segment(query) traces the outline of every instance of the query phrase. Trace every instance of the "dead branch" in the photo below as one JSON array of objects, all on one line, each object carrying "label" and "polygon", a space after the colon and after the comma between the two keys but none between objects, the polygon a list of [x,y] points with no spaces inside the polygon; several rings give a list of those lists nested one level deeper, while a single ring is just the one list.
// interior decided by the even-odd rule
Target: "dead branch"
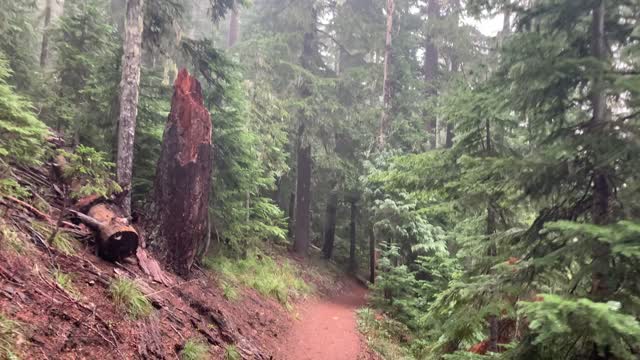
[{"label": "dead branch", "polygon": [[14,197],[3,194],[0,194],[3,198],[7,199],[17,204],[30,211],[34,214],[41,219],[46,220],[48,223],[53,224],[53,219],[52,221],[51,217],[37,209],[31,205]]}]

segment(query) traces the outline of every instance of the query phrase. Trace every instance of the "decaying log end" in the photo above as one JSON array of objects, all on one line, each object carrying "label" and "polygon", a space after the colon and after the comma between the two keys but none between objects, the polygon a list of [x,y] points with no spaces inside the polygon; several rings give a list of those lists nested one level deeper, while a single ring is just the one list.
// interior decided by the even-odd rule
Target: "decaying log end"
[{"label": "decaying log end", "polygon": [[88,216],[92,218],[97,222],[97,226],[94,226],[98,232],[98,251],[100,256],[105,259],[111,261],[116,261],[135,254],[137,248],[139,243],[139,237],[138,233],[128,222],[117,207],[110,204],[102,203],[94,206],[88,211]]},{"label": "decaying log end", "polygon": [[110,261],[116,261],[125,258],[134,254],[138,246],[139,238],[137,232],[129,226],[118,229],[109,236],[103,229],[101,232],[99,246],[99,255],[103,258]]}]

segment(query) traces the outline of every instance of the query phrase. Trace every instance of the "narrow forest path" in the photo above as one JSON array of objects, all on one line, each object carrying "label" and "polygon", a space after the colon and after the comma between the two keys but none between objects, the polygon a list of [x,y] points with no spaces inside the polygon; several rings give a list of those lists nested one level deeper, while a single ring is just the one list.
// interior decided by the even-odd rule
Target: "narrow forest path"
[{"label": "narrow forest path", "polygon": [[356,310],[364,305],[367,291],[363,286],[353,281],[349,281],[346,289],[339,294],[328,298],[315,298],[306,303],[300,305],[298,309],[298,318],[285,336],[284,342],[280,347],[280,354],[276,359],[289,360],[345,360],[370,359],[369,351],[361,340],[356,321]]}]

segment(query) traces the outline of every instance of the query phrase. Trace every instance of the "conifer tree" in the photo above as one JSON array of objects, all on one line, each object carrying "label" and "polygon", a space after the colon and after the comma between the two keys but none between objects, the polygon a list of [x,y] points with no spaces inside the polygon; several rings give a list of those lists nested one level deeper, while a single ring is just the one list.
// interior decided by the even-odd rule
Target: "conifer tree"
[{"label": "conifer tree", "polygon": [[137,111],[139,96],[139,90],[141,66],[144,0],[127,0],[126,7],[122,63],[122,76],[120,84],[120,97],[119,101],[120,107],[118,126],[117,169],[117,180],[122,188],[129,193],[124,197],[122,207],[129,214],[131,210],[131,184]]}]

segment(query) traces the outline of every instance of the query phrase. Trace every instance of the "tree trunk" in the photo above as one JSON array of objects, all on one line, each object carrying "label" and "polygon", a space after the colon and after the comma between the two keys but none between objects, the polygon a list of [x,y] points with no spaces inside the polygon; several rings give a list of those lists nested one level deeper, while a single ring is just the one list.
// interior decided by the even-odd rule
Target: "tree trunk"
[{"label": "tree trunk", "polygon": [[[500,335],[499,332],[498,319],[496,315],[490,315],[488,318],[489,338],[488,345],[488,351],[493,352],[499,352],[498,340]],[[487,203],[487,215],[486,232],[488,241],[493,241],[489,238],[496,232],[496,215],[493,195],[491,195]],[[488,256],[496,256],[496,248],[494,244],[490,244],[488,250]]]},{"label": "tree trunk", "polygon": [[[610,266],[611,250],[609,244],[595,240],[593,251],[593,269],[591,295],[596,301],[605,301],[613,291],[610,276]],[[592,216],[593,223],[597,225],[606,225],[611,223],[610,210],[611,186],[606,166],[598,165],[594,170]],[[605,15],[605,9],[604,0],[600,0],[593,8],[592,25],[591,51],[593,57],[603,62],[607,60],[607,54],[604,23]],[[601,131],[606,125],[607,109],[604,79],[602,73],[598,73],[594,79],[591,94],[591,101],[593,110],[592,131]]]},{"label": "tree trunk", "polygon": [[336,218],[338,197],[336,192],[332,190],[328,198],[326,210],[324,231],[324,235],[323,254],[326,259],[331,259],[333,252],[335,237]]},{"label": "tree trunk", "polygon": [[[446,129],[445,148],[449,149],[453,147],[453,141],[455,136],[454,131],[454,124],[450,118],[446,125]],[[461,5],[459,0],[451,0],[453,22],[457,28],[459,25],[461,8]],[[454,77],[459,71],[460,67],[460,63],[458,55],[456,52],[457,49],[454,49],[454,53],[451,57],[451,73]]]},{"label": "tree trunk", "polygon": [[209,113],[204,106],[200,83],[182,68],[175,82],[170,114],[164,131],[162,147],[157,167],[154,187],[155,195],[154,211],[157,217],[158,241],[167,261],[177,273],[184,276],[188,274],[200,247],[207,237],[207,226],[209,195],[211,184],[212,156],[212,126]]},{"label": "tree trunk", "polygon": [[510,1],[508,0],[507,0],[504,5],[503,16],[503,26],[501,35],[503,39],[504,38],[508,37],[511,33],[511,17],[512,13]]},{"label": "tree trunk", "polygon": [[135,132],[138,102],[141,64],[141,45],[142,41],[144,0],[128,0],[126,11],[124,43],[123,42],[122,74],[120,86],[120,111],[118,127],[117,172],[117,181],[128,194],[123,200],[122,207],[128,216],[131,211],[131,187]]},{"label": "tree trunk", "polygon": [[[496,195],[491,194],[487,200],[486,234],[487,235],[487,239],[490,243],[488,247],[487,255],[493,257],[497,256],[497,249],[491,237],[497,231],[496,220],[497,216],[496,211],[497,202]],[[499,348],[498,347],[499,332],[498,319],[496,315],[490,315],[488,318],[489,338],[488,345],[488,351],[493,352],[498,352]],[[489,122],[488,118],[485,122],[485,145],[486,157],[491,156],[493,152],[492,148],[490,120]]]},{"label": "tree trunk", "polygon": [[[437,93],[437,84],[439,51],[434,41],[432,30],[431,30],[426,34],[425,51],[423,69],[426,85],[426,97],[433,99]],[[427,123],[426,128],[429,138],[429,144],[431,149],[436,149],[437,129],[437,119],[435,115],[426,113],[426,119]],[[427,7],[427,13],[429,23],[437,21],[440,15],[440,5],[439,0],[429,0]]]},{"label": "tree trunk", "polygon": [[52,5],[53,0],[46,0],[44,15],[44,23],[42,41],[41,48],[40,61],[40,65],[42,69],[46,66],[48,58],[48,49],[50,29],[49,28],[51,22],[52,12]]},{"label": "tree trunk", "polygon": [[[447,149],[451,149],[453,146],[454,136],[455,138],[454,129],[454,125],[451,119],[446,124],[446,132],[445,143],[444,147]],[[457,56],[454,56],[451,61],[452,62],[451,66],[451,70],[454,74],[458,72],[459,66],[457,58]]]},{"label": "tree trunk", "polygon": [[383,106],[379,128],[378,143],[379,149],[383,149],[386,143],[386,132],[388,128],[390,104],[391,100],[391,81],[389,72],[390,70],[390,64],[392,53],[392,32],[393,28],[394,0],[387,0],[386,4],[387,4],[386,10],[387,14],[386,27],[386,32],[384,58],[383,73],[383,91],[382,95],[383,99]]},{"label": "tree trunk", "polygon": [[375,283],[377,259],[376,258],[376,243],[374,231],[372,225],[368,228],[369,238],[369,260],[370,270],[369,279],[372,284]]},{"label": "tree trunk", "polygon": [[[312,161],[310,144],[305,144],[304,137],[305,137],[306,125],[308,121],[307,116],[303,111],[299,111],[299,119],[296,149],[297,153],[296,184],[296,194],[294,244],[293,249],[295,253],[302,256],[306,256],[310,243],[310,227],[311,215],[310,211],[311,199],[311,171]],[[317,15],[316,9],[312,8],[310,12],[311,18],[311,24],[303,36],[302,53],[300,59],[301,66],[308,71],[314,73],[316,69],[316,62],[315,56],[318,52],[317,29],[316,25]],[[306,99],[312,95],[312,90],[307,82],[304,80],[299,89],[299,95],[301,99]]]},{"label": "tree trunk", "polygon": [[290,194],[288,210],[288,237],[289,239],[293,239],[294,234],[295,222],[295,206],[296,196],[294,191],[293,190]]},{"label": "tree trunk", "polygon": [[235,6],[231,13],[230,18],[228,38],[228,47],[230,48],[234,46],[238,40],[239,36],[239,20],[238,15],[239,17],[237,6]]},{"label": "tree trunk", "polygon": [[349,236],[350,240],[349,263],[349,269],[351,273],[355,273],[357,268],[356,257],[356,238],[357,232],[356,234],[357,216],[357,205],[356,200],[352,199],[351,201],[350,214],[350,221]]},{"label": "tree trunk", "polygon": [[311,145],[302,146],[301,144],[298,148],[297,163],[297,185],[296,189],[295,230],[294,250],[298,255],[306,256],[310,242],[310,200],[311,195],[310,191],[311,183]]}]

